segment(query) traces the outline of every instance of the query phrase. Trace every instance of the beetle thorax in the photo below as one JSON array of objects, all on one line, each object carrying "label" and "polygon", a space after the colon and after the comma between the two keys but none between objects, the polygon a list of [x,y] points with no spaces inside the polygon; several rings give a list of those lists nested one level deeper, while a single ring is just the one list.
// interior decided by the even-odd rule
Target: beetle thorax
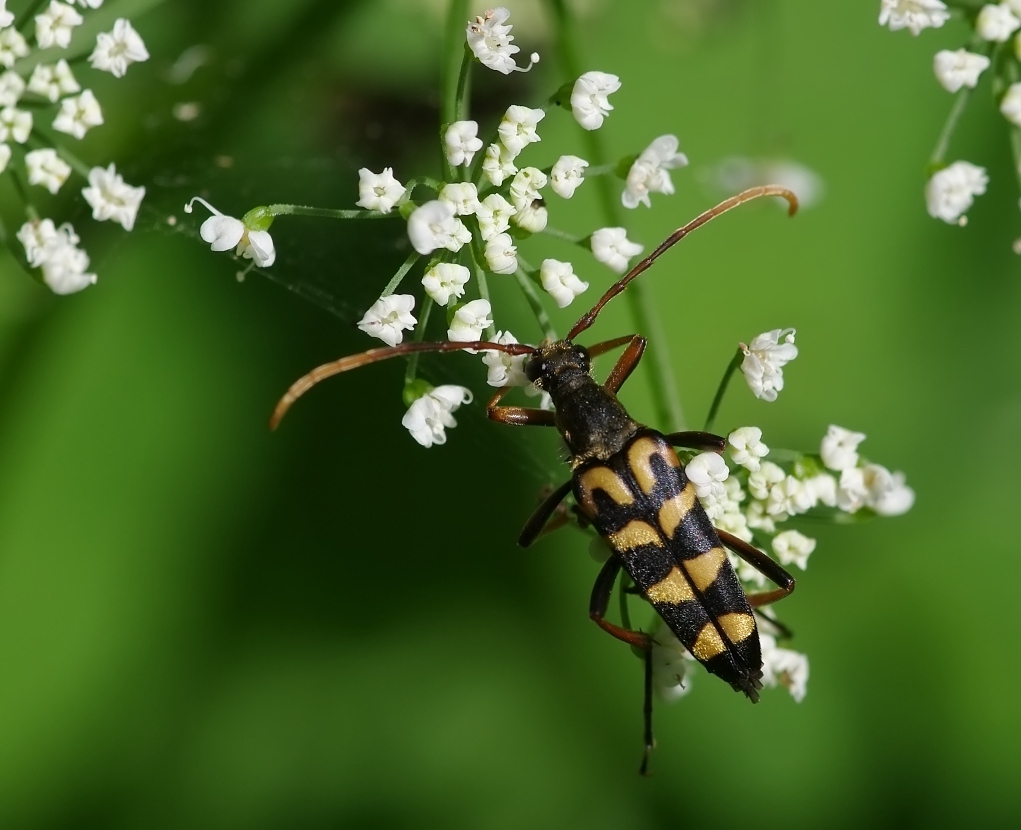
[{"label": "beetle thorax", "polygon": [[590,359],[586,349],[565,340],[541,345],[526,364],[526,371],[537,386],[550,394],[556,411],[556,426],[569,448],[574,466],[593,458],[605,460],[620,450],[639,428],[613,394],[597,383],[590,374]]}]

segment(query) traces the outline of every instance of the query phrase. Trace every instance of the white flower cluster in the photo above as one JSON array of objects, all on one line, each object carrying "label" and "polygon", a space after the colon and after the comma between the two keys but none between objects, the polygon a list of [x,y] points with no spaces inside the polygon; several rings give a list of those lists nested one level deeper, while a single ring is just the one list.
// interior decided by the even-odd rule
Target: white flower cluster
[{"label": "white flower cluster", "polygon": [[[939,84],[950,93],[957,93],[975,88],[984,72],[992,66],[991,53],[997,45],[1012,41],[1015,58],[1021,61],[1021,0],[1004,0],[982,6],[976,15],[964,18],[975,26],[968,48],[939,50],[933,57],[933,70]],[[938,157],[934,166],[939,166],[929,177],[924,190],[927,210],[931,217],[963,227],[967,221],[966,214],[977,196],[985,194],[989,182],[987,170],[962,159],[946,164]],[[880,23],[894,30],[906,28],[916,35],[923,29],[941,27],[950,17],[950,11],[941,0],[881,0]],[[1000,62],[994,89],[1000,84],[1005,91],[1000,99],[1000,110],[1005,119],[1016,128],[1021,128],[1021,84],[1003,67],[1016,64],[1012,58]],[[1021,157],[1014,157],[1015,165],[1021,165]],[[954,126],[956,111],[950,126]]]},{"label": "white flower cluster", "polygon": [[[30,35],[14,25],[14,15],[6,9],[6,0],[0,0],[0,174],[14,169],[9,166],[15,158],[23,164],[28,183],[56,194],[74,171],[89,181],[81,191],[97,221],[113,220],[130,232],[146,189],[127,184],[113,165],[77,170],[72,167],[74,156],[61,147],[38,147],[49,141],[34,130],[36,123],[47,117],[51,129],[77,140],[105,122],[100,105],[91,89],[82,89],[67,60],[51,55],[51,50],[69,50],[76,30],[86,19],[72,4],[51,0],[42,12],[23,22]],[[23,243],[28,266],[40,269],[43,280],[55,293],[65,294],[80,290],[96,282],[95,274],[87,273],[89,258],[78,246],[79,238],[68,223],[56,228],[51,219],[39,219],[31,209],[30,218],[16,235]],[[147,60],[149,56],[139,35],[125,19],[117,19],[111,32],[98,34],[89,62],[93,68],[122,77],[131,63]],[[89,0],[78,5],[98,8],[103,0]],[[26,150],[32,136],[37,149]]]},{"label": "white flower cluster", "polygon": [[[866,508],[883,517],[906,513],[914,503],[914,491],[905,484],[905,474],[862,460],[857,449],[866,436],[831,424],[817,454],[803,456],[787,468],[767,459],[770,450],[762,441],[761,429],[751,426],[738,428],[727,436],[730,466],[720,454],[708,452],[695,455],[685,466],[685,472],[713,525],[747,542],[772,548],[771,554],[785,567],[792,565],[804,571],[817,542],[795,529],[779,529],[785,521],[813,510],[835,513],[854,513]],[[685,682],[695,661],[664,624],[654,636],[653,667],[657,690],[668,700],[682,696],[689,689]],[[763,655],[763,683],[767,686],[784,685],[798,702],[805,696],[809,664],[805,655],[778,646],[775,638],[766,632],[760,632]],[[731,553],[730,559],[746,591],[760,590],[766,583],[764,575]]]}]

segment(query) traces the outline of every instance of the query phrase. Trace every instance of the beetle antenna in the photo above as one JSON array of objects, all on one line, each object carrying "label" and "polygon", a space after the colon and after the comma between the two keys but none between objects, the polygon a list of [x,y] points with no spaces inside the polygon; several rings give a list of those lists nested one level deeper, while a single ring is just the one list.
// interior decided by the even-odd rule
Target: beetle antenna
[{"label": "beetle antenna", "polygon": [[471,349],[478,351],[499,351],[514,355],[532,354],[536,349],[526,344],[504,344],[485,341],[459,342],[446,341],[442,342],[413,342],[390,347],[375,348],[358,354],[348,356],[317,367],[293,383],[277,404],[270,419],[270,429],[275,430],[284,416],[295,401],[315,385],[326,378],[376,362],[403,355],[425,352],[447,352]]},{"label": "beetle antenna", "polygon": [[798,197],[790,190],[779,185],[765,185],[748,189],[724,201],[703,213],[682,227],[676,230],[650,254],[633,268],[620,280],[609,288],[593,308],[579,319],[564,339],[571,341],[593,324],[598,314],[611,299],[624,291],[628,284],[648,268],[666,251],[690,233],[713,219],[744,203],[766,196],[778,196],[786,199],[789,204],[788,214],[793,216],[798,208]]}]

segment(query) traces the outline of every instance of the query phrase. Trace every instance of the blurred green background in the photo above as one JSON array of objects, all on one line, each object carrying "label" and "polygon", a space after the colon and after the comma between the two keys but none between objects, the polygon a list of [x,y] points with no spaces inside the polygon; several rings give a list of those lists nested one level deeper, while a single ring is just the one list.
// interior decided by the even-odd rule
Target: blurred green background
[{"label": "blurred green background", "polygon": [[[773,689],[754,707],[702,672],[684,701],[657,709],[654,777],[639,779],[641,663],[586,619],[595,571],[584,536],[568,530],[523,552],[513,542],[542,485],[565,478],[554,436],[486,423],[481,400],[463,410],[446,446],[423,450],[401,428],[400,365],[384,364],[326,383],[300,402],[276,435],[266,429],[267,414],[288,383],[316,364],[370,345],[354,324],[405,255],[401,224],[278,219],[276,279],[321,298],[319,306],[255,274],[239,285],[228,256],[211,254],[179,207],[197,193],[232,215],[271,201],[352,207],[359,167],[393,166],[399,179],[437,169],[436,131],[443,2],[109,2],[103,12],[130,15],[153,58],[97,89],[108,123],[90,146],[150,192],[134,233],[94,224],[78,201],[62,209],[84,235],[100,284],[72,298],[53,298],[0,259],[0,826],[16,828],[512,828],[987,826],[1018,821],[1018,561],[1019,369],[1018,196],[1005,127],[983,81],[949,154],[989,168],[992,183],[962,230],[929,219],[922,198],[925,164],[952,100],[931,77],[931,54],[965,41],[959,21],[916,38],[877,27],[878,3],[710,0],[577,4],[576,40],[584,67],[617,73],[624,83],[603,133],[613,154],[637,153],[654,135],[676,132],[693,165],[673,174],[678,193],[627,215],[631,237],[649,246],[715,200],[711,170],[729,155],[798,159],[823,177],[825,199],[791,221],[769,205],[744,208],[687,240],[642,280],[666,315],[668,349],[692,424],[700,421],[735,344],[771,328],[797,326],[800,352],[778,402],[768,405],[735,388],[721,411],[720,430],[754,422],[770,445],[814,449],[830,422],[867,433],[866,455],[907,475],[918,502],[907,516],[847,528],[802,525],[820,544],[781,615],[812,662],[808,696],[801,705]],[[529,76],[476,75],[474,111],[488,124],[510,103],[537,104],[563,81],[546,6],[509,2],[519,46],[544,58]],[[535,164],[582,149],[582,135],[567,114],[554,112],[543,123]],[[551,224],[580,234],[604,223],[584,186],[573,201],[551,203]],[[476,358],[456,354],[425,362],[434,383],[484,379]],[[539,336],[512,293],[497,286],[497,321],[527,340]],[[647,371],[639,370],[622,397],[639,418],[651,418]],[[602,315],[592,340],[633,331],[624,302]],[[610,274],[580,256],[575,269],[601,290]],[[197,101],[199,119],[179,123],[171,109]]]}]

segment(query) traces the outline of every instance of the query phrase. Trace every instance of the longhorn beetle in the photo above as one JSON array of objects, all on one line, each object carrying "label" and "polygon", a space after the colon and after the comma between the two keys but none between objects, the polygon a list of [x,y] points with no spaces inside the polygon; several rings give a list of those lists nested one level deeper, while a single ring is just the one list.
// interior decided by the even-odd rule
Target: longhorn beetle
[{"label": "longhorn beetle", "polygon": [[[605,618],[613,586],[622,568],[684,646],[708,670],[757,703],[761,687],[762,660],[754,609],[791,594],[796,581],[767,555],[737,537],[713,527],[681,465],[673,446],[722,453],[726,439],[704,432],[682,432],[665,435],[633,420],[615,395],[640,362],[647,340],[636,333],[584,347],[573,341],[593,324],[601,309],[673,245],[703,224],[743,203],[770,195],[787,199],[791,216],[797,209],[797,197],[783,186],[771,185],[749,189],[720,203],[679,229],[605,292],[596,305],[576,322],[564,339],[535,346],[486,342],[420,342],[373,349],[320,366],[295,382],[276,406],[269,425],[275,428],[296,398],[327,377],[388,358],[422,352],[489,350],[527,356],[524,369],[528,379],[551,396],[555,411],[499,404],[511,387],[500,388],[486,406],[489,419],[511,425],[556,427],[569,449],[572,477],[544,500],[527,521],[517,541],[526,548],[538,538],[567,494],[573,493],[579,514],[607,541],[612,553],[596,579],[590,602],[589,616],[606,632],[644,652],[644,751],[640,772],[646,774],[652,747],[652,636],[616,625]],[[776,589],[746,595],[723,549],[727,547],[777,585]],[[590,359],[624,345],[624,351],[601,386],[590,375]]]}]

